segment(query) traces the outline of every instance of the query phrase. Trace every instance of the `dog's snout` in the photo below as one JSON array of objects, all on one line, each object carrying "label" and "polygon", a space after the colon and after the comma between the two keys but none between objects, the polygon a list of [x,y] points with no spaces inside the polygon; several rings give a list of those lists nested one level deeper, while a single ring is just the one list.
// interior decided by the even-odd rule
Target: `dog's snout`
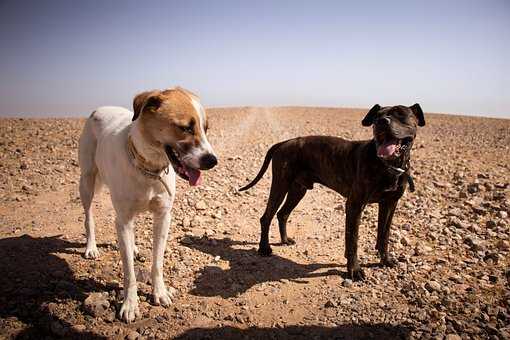
[{"label": "dog's snout", "polygon": [[204,170],[207,170],[212,168],[217,165],[218,161],[216,156],[210,153],[208,153],[200,158],[200,168]]}]

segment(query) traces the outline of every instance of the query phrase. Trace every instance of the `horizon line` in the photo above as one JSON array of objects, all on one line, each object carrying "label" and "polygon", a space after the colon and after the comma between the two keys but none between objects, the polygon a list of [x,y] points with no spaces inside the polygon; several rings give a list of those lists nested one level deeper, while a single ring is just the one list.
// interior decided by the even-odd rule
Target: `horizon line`
[{"label": "horizon line", "polygon": [[[271,105],[267,106],[253,105],[238,105],[234,106],[213,106],[205,107],[206,110],[230,109],[241,108],[308,108],[331,109],[356,110],[368,110],[371,108],[361,107],[352,107],[330,106],[302,105]],[[31,119],[72,119],[87,118],[93,111],[87,114],[60,114],[38,113],[28,113],[0,114],[0,119],[24,119],[22,118]],[[510,119],[510,114],[500,114],[502,115],[488,113],[486,114],[475,114],[455,112],[429,112],[425,111],[426,114],[439,115],[449,115],[458,117],[479,118],[502,119]]]}]

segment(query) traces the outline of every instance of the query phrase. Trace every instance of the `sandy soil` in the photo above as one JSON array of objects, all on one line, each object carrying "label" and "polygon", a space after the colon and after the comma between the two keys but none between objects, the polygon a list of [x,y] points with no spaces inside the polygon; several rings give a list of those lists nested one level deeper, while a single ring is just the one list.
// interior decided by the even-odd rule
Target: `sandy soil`
[{"label": "sandy soil", "polygon": [[[407,192],[399,203],[392,230],[391,247],[399,261],[397,269],[380,268],[375,250],[376,206],[369,206],[363,215],[360,240],[360,258],[365,268],[366,282],[345,281],[344,236],[344,198],[316,184],[290,217],[288,232],[298,243],[293,246],[278,246],[279,238],[275,220],[271,230],[274,255],[269,258],[259,257],[256,252],[259,235],[259,219],[265,207],[271,175],[270,170],[254,189],[241,194],[236,191],[256,174],[268,147],[276,142],[296,136],[313,134],[336,135],[351,139],[371,138],[371,129],[361,127],[362,110],[315,108],[245,108],[208,109],[211,121],[210,140],[220,157],[220,165],[206,174],[203,187],[191,188],[180,179],[165,262],[165,280],[179,291],[173,305],[166,309],[151,304],[149,272],[151,247],[151,215],[142,215],[137,222],[137,243],[145,258],[137,262],[142,318],[131,324],[125,324],[116,318],[122,294],[122,272],[113,225],[114,215],[107,190],[98,195],[94,204],[101,256],[99,260],[84,260],[83,215],[77,188],[79,176],[77,145],[84,119],[0,119],[0,337],[41,338],[113,338],[244,339],[419,338],[450,339],[487,338],[502,339],[510,335],[510,225],[508,215],[510,211],[510,120],[437,115],[426,115],[427,126],[420,130],[413,151],[412,163],[417,189],[414,193]],[[87,297],[98,298],[101,302],[91,307],[84,303]]]}]

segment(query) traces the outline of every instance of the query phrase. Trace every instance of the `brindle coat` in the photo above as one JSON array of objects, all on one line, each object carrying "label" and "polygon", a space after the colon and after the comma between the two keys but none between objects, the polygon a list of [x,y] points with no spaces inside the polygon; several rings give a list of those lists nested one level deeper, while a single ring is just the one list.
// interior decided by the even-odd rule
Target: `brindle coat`
[{"label": "brindle coat", "polygon": [[[376,247],[380,255],[382,265],[392,266],[396,263],[388,251],[388,245],[390,226],[397,203],[405,191],[410,174],[409,160],[411,147],[416,134],[417,126],[425,125],[422,110],[417,103],[411,107],[399,106],[381,108],[378,104],[372,108],[361,123],[365,126],[374,125],[374,139],[364,141],[349,141],[338,137],[322,136],[311,136],[295,138],[273,145],[268,151],[260,172],[251,183],[239,190],[245,190],[255,185],[263,175],[272,159],[272,183],[266,209],[260,220],[261,225],[260,254],[266,256],[272,253],[269,243],[269,228],[272,219],[286,196],[285,202],[278,212],[277,216],[282,244],[292,244],[295,242],[287,236],[286,229],[287,218],[314,183],[319,183],[337,192],[346,198],[346,233],[345,238],[348,275],[353,279],[363,279],[364,275],[357,258],[357,245],[360,216],[366,205],[372,203],[379,203],[378,228]],[[385,138],[395,138],[405,141],[406,147],[398,158],[390,161],[380,159],[377,155],[377,147]],[[395,168],[403,168],[403,174],[396,173]]]}]

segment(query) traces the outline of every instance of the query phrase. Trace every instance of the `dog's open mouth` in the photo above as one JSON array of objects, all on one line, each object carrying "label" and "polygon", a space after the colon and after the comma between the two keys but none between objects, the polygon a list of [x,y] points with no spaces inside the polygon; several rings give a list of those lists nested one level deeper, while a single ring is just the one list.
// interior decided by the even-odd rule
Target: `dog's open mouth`
[{"label": "dog's open mouth", "polygon": [[181,160],[177,152],[169,145],[165,145],[165,151],[176,173],[182,178],[188,181],[190,186],[195,186],[200,185],[202,180],[201,177],[201,172],[199,169],[195,169],[185,165]]},{"label": "dog's open mouth", "polygon": [[376,136],[377,146],[377,156],[382,159],[387,160],[394,160],[400,157],[409,146],[412,140],[412,139],[407,137],[400,139],[385,133],[383,133]]}]

